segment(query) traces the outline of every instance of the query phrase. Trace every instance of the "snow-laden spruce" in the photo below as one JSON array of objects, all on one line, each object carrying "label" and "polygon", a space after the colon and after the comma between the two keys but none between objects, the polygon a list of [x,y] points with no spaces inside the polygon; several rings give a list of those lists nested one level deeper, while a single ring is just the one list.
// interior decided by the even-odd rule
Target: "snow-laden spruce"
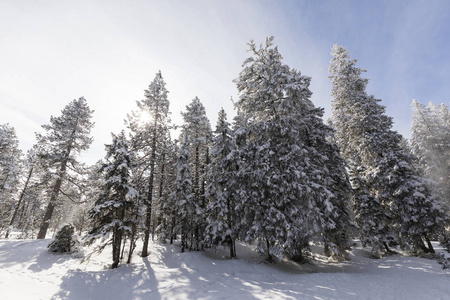
[{"label": "snow-laden spruce", "polygon": [[197,203],[194,198],[193,192],[191,175],[189,163],[190,155],[189,147],[190,148],[189,139],[186,132],[184,140],[179,150],[175,166],[175,170],[176,178],[173,184],[173,190],[171,197],[175,205],[174,226],[174,234],[180,233],[181,237],[181,251],[183,252],[187,249],[192,250],[197,241],[196,235],[198,234],[196,231],[198,227],[196,222],[200,216],[199,215],[199,208]]},{"label": "snow-laden spruce", "polygon": [[113,141],[112,144],[106,146],[107,153],[101,171],[104,176],[104,183],[100,194],[94,206],[89,212],[89,216],[92,222],[92,227],[87,238],[87,243],[92,243],[96,240],[102,238],[98,250],[101,251],[108,245],[112,245],[112,268],[116,268],[120,261],[123,250],[122,240],[128,240],[129,244],[128,257],[127,264],[131,261],[132,254],[134,250],[141,217],[141,203],[138,202],[138,193],[132,185],[130,179],[133,166],[133,155],[129,152],[130,147],[126,139],[123,130],[118,136],[112,134]]},{"label": "snow-laden spruce", "polygon": [[207,203],[205,195],[207,166],[209,162],[209,152],[212,136],[212,132],[210,122],[207,117],[205,108],[199,98],[195,97],[186,107],[186,111],[181,113],[183,118],[184,123],[182,129],[180,140],[187,136],[189,140],[189,148],[190,156],[189,163],[192,181],[193,200],[198,210],[196,215],[193,215],[192,226],[195,226],[194,235],[194,249],[199,250],[203,248],[204,232],[206,225],[206,221],[203,215],[205,211]]},{"label": "snow-laden spruce", "polygon": [[330,159],[330,155],[338,157],[337,148],[326,140],[332,129],[322,122],[323,109],[315,107],[311,101],[310,78],[282,63],[282,58],[277,48],[273,46],[273,38],[268,38],[264,46],[257,47],[253,42],[248,43],[253,56],[244,61],[243,68],[235,82],[240,93],[239,99],[236,104],[246,124],[245,127],[237,129],[238,147],[240,163],[237,175],[238,185],[236,189],[236,210],[240,217],[240,238],[248,242],[258,241],[258,250],[266,253],[269,260],[274,256],[281,258],[288,257],[297,260],[302,260],[310,241],[324,241],[336,257],[342,257],[348,241],[347,234],[348,221],[346,204],[349,190],[342,160]]},{"label": "snow-laden spruce", "polygon": [[436,105],[431,102],[426,106],[413,99],[412,107],[413,121],[412,125],[411,146],[413,153],[419,158],[419,162],[424,170],[424,175],[435,182],[435,189],[448,205],[450,205],[450,113],[448,108],[445,104]]},{"label": "snow-laden spruce", "polygon": [[206,196],[209,203],[206,209],[207,221],[207,226],[205,230],[205,240],[208,245],[222,245],[230,248],[230,258],[237,257],[235,244],[238,233],[237,224],[238,216],[234,209],[236,201],[235,196],[237,166],[234,136],[230,124],[227,120],[223,107],[219,112],[213,143],[211,150],[211,161],[208,167],[208,184],[206,192]]},{"label": "snow-laden spruce", "polygon": [[78,243],[77,239],[74,235],[75,229],[73,225],[69,224],[63,224],[60,229],[56,232],[55,239],[51,241],[47,247],[50,252],[61,253],[71,253],[76,251],[75,247]]},{"label": "snow-laden spruce", "polygon": [[146,208],[146,215],[144,233],[144,242],[142,252],[143,257],[148,256],[148,248],[150,232],[156,230],[154,225],[152,229],[152,224],[156,224],[153,207],[158,205],[164,193],[161,189],[158,194],[156,191],[163,185],[164,169],[167,163],[164,157],[167,151],[167,148],[170,143],[169,129],[170,125],[170,118],[168,92],[165,86],[166,84],[162,76],[161,71],[159,71],[145,92],[145,97],[142,101],[137,101],[138,110],[131,113],[126,121],[127,125],[131,132],[131,137],[133,149],[136,156],[137,168],[133,179],[135,186],[139,188],[140,196],[144,201]]},{"label": "snow-laden spruce", "polygon": [[433,252],[430,240],[432,236],[441,232],[446,218],[443,204],[432,195],[424,179],[420,177],[413,159],[402,146],[402,136],[391,129],[393,123],[392,118],[385,115],[385,107],[379,104],[379,100],[365,91],[368,80],[360,77],[364,70],[355,66],[356,60],[350,58],[348,51],[341,46],[335,45],[332,50],[333,58],[330,65],[332,88],[332,108],[333,112],[332,123],[336,130],[335,138],[349,167],[354,194],[353,205],[357,222],[360,228],[362,242],[372,245],[374,253],[378,253],[383,249],[389,252],[389,246],[399,244]]}]

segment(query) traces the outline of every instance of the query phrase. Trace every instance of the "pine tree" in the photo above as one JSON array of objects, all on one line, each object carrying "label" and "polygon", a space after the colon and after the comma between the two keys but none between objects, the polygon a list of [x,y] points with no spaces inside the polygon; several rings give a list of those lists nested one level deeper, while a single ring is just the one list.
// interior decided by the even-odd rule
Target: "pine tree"
[{"label": "pine tree", "polygon": [[331,79],[333,88],[332,93],[333,124],[336,130],[336,140],[349,166],[354,194],[353,206],[363,242],[372,245],[374,253],[378,253],[384,247],[386,251],[390,251],[389,245],[398,243],[407,244],[432,251],[431,242],[428,249],[424,246],[422,238],[429,242],[430,234],[440,230],[444,218],[442,205],[433,198],[415,166],[412,157],[401,147],[402,137],[396,132],[392,130],[392,118],[385,115],[385,107],[379,104],[380,100],[367,94],[365,90],[368,80],[361,78],[362,70],[355,66],[356,60],[351,59],[347,50],[340,46],[335,45],[332,50],[333,57],[330,67]]},{"label": "pine tree", "polygon": [[448,205],[450,205],[450,113],[448,107],[443,104],[435,105],[431,101],[427,107],[413,99],[412,107],[413,111],[413,117],[411,141],[412,152],[419,158],[419,163],[424,171],[424,176],[434,181],[436,185],[435,189]]},{"label": "pine tree", "polygon": [[[18,140],[14,128],[8,124],[0,125],[0,230],[6,226],[12,225],[9,221],[14,210],[14,205],[20,177],[22,161],[21,152],[18,147]],[[6,235],[8,235],[8,228]]]},{"label": "pine tree", "polygon": [[[9,225],[10,229],[14,224],[18,215],[20,209],[22,208],[25,196],[28,188],[32,181],[32,180],[36,165],[36,153],[34,148],[33,148],[28,151],[27,156],[27,157],[24,161],[25,168],[28,169],[25,181],[20,193],[18,197],[18,200],[10,221]],[[5,238],[8,238],[9,234],[9,230],[8,228]]]},{"label": "pine tree", "polygon": [[[266,253],[268,260],[274,255],[281,259],[286,256],[298,260],[303,259],[304,252],[308,247],[309,241],[322,239],[325,234],[332,235],[331,229],[344,224],[333,219],[342,217],[344,206],[335,206],[336,202],[340,201],[330,189],[335,174],[331,174],[327,166],[330,162],[324,153],[330,149],[331,145],[326,139],[331,130],[321,119],[324,110],[315,107],[311,101],[310,78],[282,63],[282,58],[278,51],[277,47],[273,47],[273,38],[268,38],[265,45],[258,48],[252,41],[249,45],[253,56],[244,62],[244,68],[235,82],[240,93],[240,98],[236,104],[247,121],[245,127],[238,130],[242,140],[238,143],[241,161],[237,175],[241,186],[237,192],[239,201],[236,206],[241,215],[241,234],[246,241],[259,240],[258,249]],[[346,228],[340,228],[338,232],[346,232]]]},{"label": "pine tree", "polygon": [[171,196],[174,201],[177,219],[174,222],[174,233],[180,232],[181,236],[181,252],[185,252],[186,249],[192,250],[195,236],[195,217],[198,211],[198,205],[194,200],[194,196],[192,190],[192,183],[189,162],[190,156],[189,147],[190,149],[189,139],[186,133],[183,143],[180,148],[177,157],[175,168],[176,179],[173,184],[172,192]]},{"label": "pine tree", "polygon": [[182,136],[189,136],[190,152],[191,156],[189,162],[190,170],[192,178],[192,185],[194,201],[198,209],[197,213],[193,217],[192,223],[195,228],[194,233],[194,249],[199,250],[203,247],[202,243],[204,238],[204,232],[206,225],[205,219],[203,217],[207,203],[205,195],[206,185],[206,168],[209,162],[209,152],[212,136],[212,132],[209,120],[207,117],[205,108],[197,96],[186,108],[186,112],[182,112],[184,123],[182,130]]},{"label": "pine tree", "polygon": [[46,132],[46,135],[36,134],[40,150],[39,157],[48,172],[47,175],[52,177],[52,181],[50,185],[49,195],[50,199],[47,205],[44,218],[41,224],[37,239],[44,239],[48,230],[53,213],[58,203],[60,193],[66,196],[71,197],[62,190],[64,185],[76,187],[80,183],[79,176],[86,173],[86,167],[77,160],[77,157],[80,152],[88,149],[92,141],[90,135],[90,131],[94,124],[91,121],[93,111],[90,110],[85,99],[82,97],[77,100],[73,100],[64,108],[60,117],[51,117],[50,124],[42,126]]},{"label": "pine tree", "polygon": [[23,161],[23,171],[26,173],[22,176],[24,180],[19,185],[19,187],[14,199],[16,200],[14,210],[9,221],[9,227],[4,238],[8,238],[11,229],[14,228],[21,231],[20,238],[33,238],[34,232],[38,227],[37,223],[43,216],[43,212],[41,208],[45,190],[45,186],[48,184],[48,178],[42,175],[44,171],[38,161],[36,145],[27,152],[27,156]]},{"label": "pine tree", "polygon": [[208,167],[208,179],[209,184],[206,191],[206,196],[209,201],[206,211],[208,223],[205,230],[205,238],[208,244],[229,246],[230,250],[230,258],[236,258],[236,252],[235,243],[237,236],[237,216],[234,210],[235,204],[235,195],[234,190],[236,186],[235,177],[237,170],[237,165],[232,152],[235,150],[234,135],[226,118],[226,114],[222,107],[219,114],[211,151],[211,161]]},{"label": "pine tree", "polygon": [[[125,239],[130,239],[130,246],[128,262],[130,262],[135,243],[136,227],[139,223],[139,204],[136,200],[138,195],[136,189],[130,185],[130,179],[133,166],[133,157],[129,150],[129,146],[126,140],[123,130],[118,136],[112,134],[113,140],[112,144],[106,146],[107,153],[102,169],[105,179],[102,191],[97,200],[94,207],[90,210],[89,215],[93,223],[93,227],[89,233],[88,242],[91,243],[100,237],[104,240],[100,247],[100,251],[110,244],[112,245],[112,268],[116,268],[120,261],[122,242]],[[107,237],[111,234],[111,238]]]},{"label": "pine tree", "polygon": [[155,187],[156,183],[155,179],[158,168],[158,164],[161,160],[162,155],[167,151],[163,148],[166,144],[165,141],[168,134],[170,121],[169,116],[169,101],[167,97],[168,92],[164,85],[166,85],[160,71],[159,71],[145,92],[145,99],[137,102],[139,110],[137,113],[133,113],[128,119],[128,124],[132,133],[133,147],[138,157],[140,167],[142,168],[140,179],[148,181],[140,186],[146,190],[141,192],[141,196],[145,195],[146,215],[144,235],[144,242],[142,252],[143,257],[148,256],[148,247],[152,221],[152,208],[155,196]]},{"label": "pine tree", "polygon": [[175,171],[174,166],[176,162],[177,152],[176,142],[171,141],[170,136],[168,136],[164,147],[164,150],[159,161],[159,171],[157,191],[158,196],[158,200],[155,205],[155,212],[157,216],[157,220],[154,220],[155,224],[155,230],[158,234],[158,237],[161,242],[165,242],[168,238],[173,244],[174,233],[175,207],[174,201],[170,195],[173,182],[175,181]]}]

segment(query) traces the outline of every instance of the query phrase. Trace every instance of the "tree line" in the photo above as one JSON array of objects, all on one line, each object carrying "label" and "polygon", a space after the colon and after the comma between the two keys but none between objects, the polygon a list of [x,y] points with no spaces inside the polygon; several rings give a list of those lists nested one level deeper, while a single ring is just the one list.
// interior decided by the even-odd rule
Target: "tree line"
[{"label": "tree line", "polygon": [[407,141],[391,127],[393,122],[378,99],[366,92],[368,81],[345,47],[334,45],[329,70],[332,87],[332,117],[326,124],[323,120],[323,109],[314,106],[309,87],[311,78],[285,64],[271,37],[261,45],[249,42],[250,57],[244,61],[242,70],[235,81],[240,97],[235,102],[236,116],[230,123],[224,110],[219,110],[216,128],[212,130],[202,102],[196,96],[182,113],[181,134],[174,139],[167,91],[162,74],[158,72],[134,110],[127,115],[124,130],[112,134],[112,143],[105,146],[106,156],[91,167],[79,161],[79,153],[88,149],[92,141],[93,114],[84,98],[73,100],[36,135],[36,144],[24,155],[20,152],[14,128],[8,124],[0,125],[0,232],[7,239],[12,230],[19,231],[21,238],[46,238],[49,228],[54,229],[69,221],[88,243],[101,239],[99,250],[111,245],[113,250],[113,268],[117,267],[126,250],[130,262],[138,238],[144,240],[140,256],[148,256],[149,242],[156,240],[169,243],[179,242],[182,252],[220,246],[229,248],[231,258],[237,257],[236,241],[254,243],[268,261],[287,258],[297,261],[306,260],[311,242],[323,243],[326,256],[344,260],[353,238],[359,238],[378,258],[398,247],[412,251],[434,252],[431,240],[439,239],[448,244],[450,177],[450,114],[447,106],[430,103],[427,107],[415,100],[412,104],[413,123],[411,139]]}]

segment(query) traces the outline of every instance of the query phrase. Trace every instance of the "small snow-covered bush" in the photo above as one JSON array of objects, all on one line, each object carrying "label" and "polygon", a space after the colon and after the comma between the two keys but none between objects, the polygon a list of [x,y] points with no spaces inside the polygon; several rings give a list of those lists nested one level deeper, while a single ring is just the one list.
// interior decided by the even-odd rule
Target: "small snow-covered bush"
[{"label": "small snow-covered bush", "polygon": [[76,244],[74,240],[73,239],[74,232],[74,228],[72,225],[68,224],[64,224],[57,232],[55,238],[47,247],[47,249],[48,247],[50,252],[63,253],[72,253],[74,249],[75,244]]},{"label": "small snow-covered bush", "polygon": [[441,265],[443,269],[447,269],[450,268],[450,257],[446,257],[445,253],[443,251],[440,255],[440,259],[439,259],[438,263],[441,264]]},{"label": "small snow-covered bush", "polygon": [[449,252],[450,252],[450,232],[448,229],[441,235],[439,240],[441,245]]}]

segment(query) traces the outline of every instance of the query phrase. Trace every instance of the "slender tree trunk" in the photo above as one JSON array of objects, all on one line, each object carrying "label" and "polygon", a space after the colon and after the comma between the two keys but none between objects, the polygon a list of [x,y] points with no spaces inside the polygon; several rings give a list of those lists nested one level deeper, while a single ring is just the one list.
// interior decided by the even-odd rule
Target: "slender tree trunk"
[{"label": "slender tree trunk", "polygon": [[182,226],[181,235],[181,252],[184,253],[185,251],[186,246],[187,242],[186,241],[186,237],[185,226]]},{"label": "slender tree trunk", "polygon": [[429,253],[430,250],[426,247],[421,237],[420,237],[418,238],[417,239],[418,247],[424,251],[425,253]]},{"label": "slender tree trunk", "polygon": [[[121,251],[121,246],[123,235],[123,229],[119,229],[119,225],[117,223],[114,227],[113,234],[113,241],[112,245],[113,249],[113,263],[111,267],[113,269],[118,267],[120,261]],[[122,221],[123,221],[125,212],[124,211],[123,207],[122,207],[118,209],[117,213],[117,217]]]},{"label": "slender tree trunk", "polygon": [[[163,151],[161,159],[161,164],[159,187],[158,203],[158,207],[161,208],[161,203],[163,195],[163,192],[165,180],[164,176],[165,168],[165,159],[166,155],[165,151]],[[156,223],[156,227],[161,226],[160,228],[163,228],[163,232],[165,232],[166,228],[166,222],[162,216],[162,210],[158,213],[158,218]],[[164,242],[166,242],[165,239],[166,239],[166,235],[164,233]]]},{"label": "slender tree trunk", "polygon": [[267,257],[267,261],[271,263],[273,262],[273,258],[271,254],[270,253],[270,244],[268,239],[266,237],[265,241],[266,240]]},{"label": "slender tree trunk", "polygon": [[127,264],[131,263],[132,255],[136,247],[136,226],[134,223],[132,226],[132,231],[130,239],[130,244],[129,251],[128,255]]},{"label": "slender tree trunk", "polygon": [[427,241],[428,249],[429,253],[433,253],[434,255],[435,251],[427,234],[425,237],[426,243]]},{"label": "slender tree trunk", "polygon": [[117,224],[113,234],[113,246],[112,244],[113,250],[113,262],[111,267],[112,269],[117,268],[120,261],[120,256],[121,236],[121,230],[118,230],[117,226]]},{"label": "slender tree trunk", "polygon": [[[21,205],[25,192],[27,188],[34,169],[35,168],[31,167],[28,174],[25,184],[20,194],[18,202],[13,214],[13,215],[9,224],[9,227],[11,227],[12,226],[14,222]],[[8,228],[6,232],[6,234],[5,238],[7,239],[9,236],[9,228]]]},{"label": "slender tree trunk", "polygon": [[154,174],[155,169],[156,153],[156,138],[157,138],[156,134],[157,122],[155,118],[154,130],[152,140],[152,149],[150,165],[149,187],[148,188],[147,202],[146,204],[147,208],[145,225],[144,236],[144,240],[142,252],[142,257],[146,257],[149,255],[148,250],[149,241],[150,235],[151,220],[152,212],[152,205]]},{"label": "slender tree trunk", "polygon": [[392,253],[392,252],[388,246],[386,242],[383,242],[383,246],[384,246],[386,251],[388,252],[386,253]]},{"label": "slender tree trunk", "polygon": [[46,235],[49,225],[51,219],[54,211],[62,183],[62,178],[65,174],[66,172],[66,168],[67,160],[63,161],[59,171],[59,176],[54,185],[52,191],[50,200],[46,209],[46,210],[43,221],[41,224],[37,238],[38,239],[45,239]]},{"label": "slender tree trunk", "polygon": [[174,240],[175,234],[176,234],[174,229],[175,227],[175,221],[176,223],[175,214],[174,216],[175,212],[173,210],[172,212],[171,222],[170,235],[170,244],[172,245]]},{"label": "slender tree trunk", "polygon": [[230,243],[230,258],[235,258],[237,257],[235,243],[236,242],[234,238],[230,237],[231,242]]},{"label": "slender tree trunk", "polygon": [[123,238],[122,241],[122,245],[120,259],[123,260],[124,256],[125,247],[126,243],[126,238]]},{"label": "slender tree trunk", "polygon": [[[198,139],[198,134],[196,134],[196,140],[197,144],[195,150],[195,163],[194,188],[194,201],[196,205],[201,206],[200,199],[200,161],[199,146],[197,141]],[[195,250],[198,250],[198,244],[200,232],[200,216],[197,216],[196,212],[195,210],[193,214],[194,222],[194,238],[197,245],[197,249]],[[191,243],[190,250],[192,250],[192,240]]]}]

